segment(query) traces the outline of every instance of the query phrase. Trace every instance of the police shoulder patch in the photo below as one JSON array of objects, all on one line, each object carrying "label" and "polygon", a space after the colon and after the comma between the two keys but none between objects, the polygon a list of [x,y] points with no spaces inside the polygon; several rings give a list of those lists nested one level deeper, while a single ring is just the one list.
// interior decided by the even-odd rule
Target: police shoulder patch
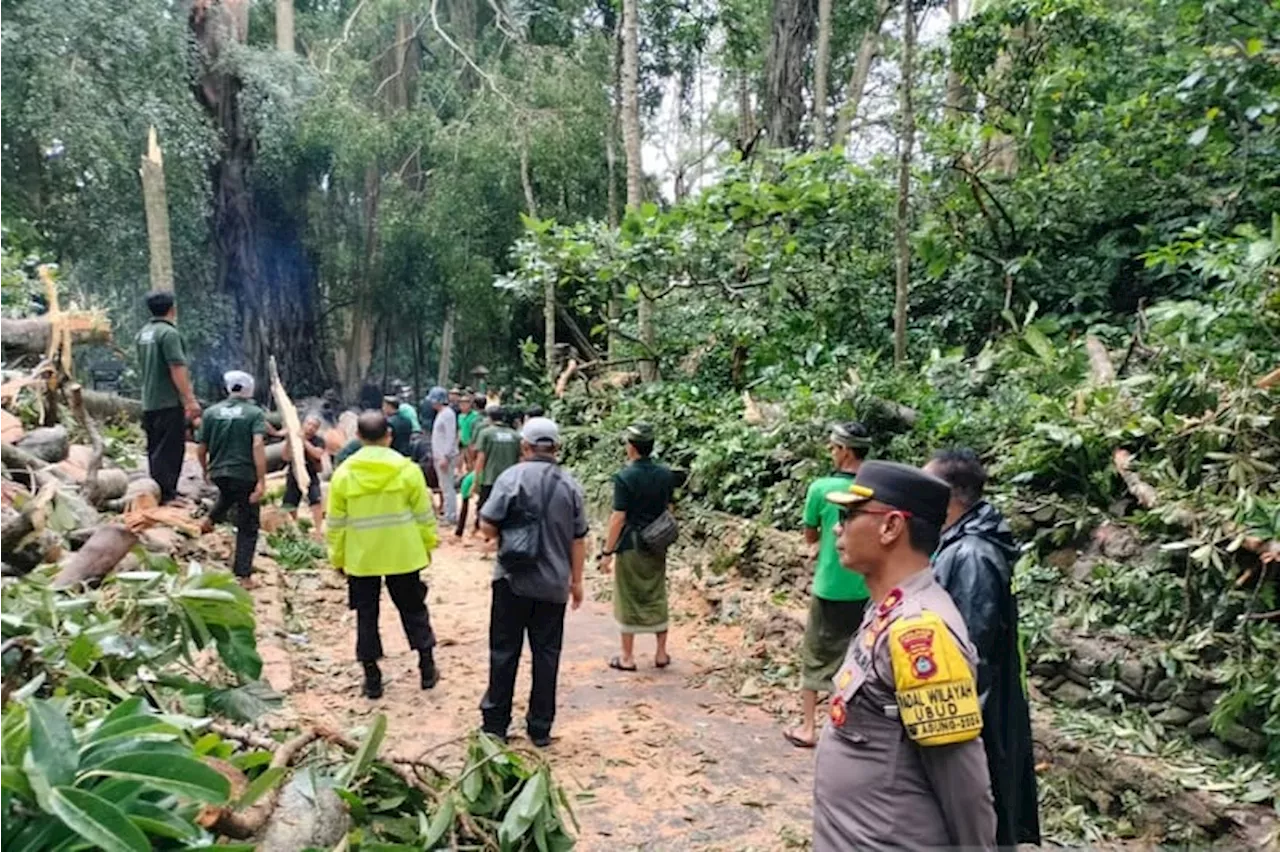
[{"label": "police shoulder patch", "polygon": [[910,738],[920,744],[928,746],[962,742],[978,737],[982,728],[982,720],[973,673],[963,652],[941,617],[927,610],[916,615],[895,620],[889,627],[889,646],[900,716]]}]

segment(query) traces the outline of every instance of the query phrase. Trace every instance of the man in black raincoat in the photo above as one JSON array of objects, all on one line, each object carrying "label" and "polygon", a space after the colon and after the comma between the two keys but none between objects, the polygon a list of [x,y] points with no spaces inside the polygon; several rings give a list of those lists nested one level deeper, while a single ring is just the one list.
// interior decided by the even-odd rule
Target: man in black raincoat
[{"label": "man in black raincoat", "polygon": [[1021,843],[1040,844],[1040,836],[1029,708],[1024,690],[1019,645],[1017,603],[1011,589],[1012,569],[1019,550],[1002,515],[982,497],[988,475],[972,449],[939,451],[923,470],[946,481],[952,488],[946,525],[932,563],[936,579],[948,592],[962,616],[979,657],[978,686],[983,716],[983,740],[987,755],[997,815],[997,844],[1009,848]]}]

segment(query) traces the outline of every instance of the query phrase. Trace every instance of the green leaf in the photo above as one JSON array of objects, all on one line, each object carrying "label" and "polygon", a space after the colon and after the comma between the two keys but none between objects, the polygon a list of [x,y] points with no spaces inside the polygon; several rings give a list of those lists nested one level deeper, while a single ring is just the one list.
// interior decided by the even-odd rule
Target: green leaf
[{"label": "green leaf", "polygon": [[159,790],[193,800],[217,804],[224,804],[230,796],[230,783],[226,777],[208,765],[188,757],[143,753],[121,755],[107,761],[89,772],[86,776],[103,776],[137,781]]},{"label": "green leaf", "polygon": [[1207,124],[1199,127],[1188,136],[1187,144],[1192,147],[1199,147],[1206,139],[1211,127]]},{"label": "green leaf", "polygon": [[268,792],[278,785],[288,772],[286,767],[277,766],[269,768],[259,775],[248,785],[240,798],[235,805],[237,809],[242,809],[250,806]]},{"label": "green leaf", "polygon": [[147,714],[128,716],[111,720],[99,726],[88,739],[89,745],[124,736],[137,737],[146,734],[165,734],[179,737],[182,733],[178,728],[155,716]]},{"label": "green leaf", "polygon": [[38,792],[42,782],[51,788],[70,784],[74,779],[79,762],[74,730],[61,709],[50,701],[32,699],[27,702],[30,745],[27,758],[40,776],[40,782],[36,781],[30,767],[27,772]]},{"label": "green leaf", "polygon": [[1248,57],[1254,57],[1260,54],[1264,48],[1264,43],[1262,38],[1254,37],[1247,40],[1245,46],[1245,52]]},{"label": "green leaf", "polygon": [[146,837],[138,827],[133,824],[121,810],[111,803],[91,793],[71,787],[58,787],[51,792],[50,803],[52,812],[61,819],[66,826],[98,848],[107,852],[149,852],[151,847]]},{"label": "green leaf", "polygon": [[0,788],[24,799],[30,801],[34,800],[35,795],[25,772],[18,766],[11,764],[0,766]]},{"label": "green leaf", "polygon": [[283,700],[283,696],[274,690],[265,681],[255,680],[233,688],[211,690],[205,697],[211,712],[223,715],[236,721],[247,722],[253,721],[279,708]]},{"label": "green leaf", "polygon": [[444,837],[455,816],[455,807],[454,798],[451,794],[441,804],[433,816],[428,829],[423,839],[423,849],[428,850],[433,849]]},{"label": "green leaf", "polygon": [[515,846],[518,840],[525,836],[533,824],[535,818],[548,802],[547,775],[545,770],[539,770],[525,782],[519,794],[508,810],[499,828],[499,842],[505,848]]},{"label": "green leaf", "polygon": [[220,627],[211,628],[220,656],[229,669],[244,678],[255,681],[261,675],[262,661],[256,649],[256,641],[252,626],[249,627],[234,627],[229,629]]},{"label": "green leaf", "polygon": [[351,762],[340,777],[339,782],[341,786],[350,788],[354,782],[365,774],[376,757],[386,731],[387,723],[385,714],[378,714],[373,720],[368,733],[356,753]]},{"label": "green leaf", "polygon": [[146,801],[139,800],[132,803],[128,810],[128,818],[148,835],[178,840],[196,840],[201,833],[195,825],[177,816],[170,810]]}]

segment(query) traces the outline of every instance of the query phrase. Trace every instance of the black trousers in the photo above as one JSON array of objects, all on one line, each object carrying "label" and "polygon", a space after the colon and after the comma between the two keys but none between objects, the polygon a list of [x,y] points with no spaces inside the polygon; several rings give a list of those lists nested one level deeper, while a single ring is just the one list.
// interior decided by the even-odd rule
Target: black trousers
[{"label": "black trousers", "polygon": [[511,720],[514,689],[524,638],[527,632],[532,656],[532,686],[526,723],[529,736],[548,736],[555,718],[557,680],[562,646],[566,605],[537,600],[515,594],[506,578],[493,581],[489,637],[490,667],[488,687],[481,703],[484,731],[505,738]]},{"label": "black trousers", "polygon": [[236,509],[236,543],[233,569],[236,577],[249,577],[252,572],[252,564],[260,528],[260,505],[248,500],[257,482],[215,476],[213,481],[219,490],[219,497],[209,516],[216,524],[225,521],[232,507]]},{"label": "black trousers", "polygon": [[364,576],[348,576],[349,608],[355,610],[357,618],[356,658],[360,663],[375,662],[383,656],[379,627],[381,587],[384,580],[393,603],[397,608],[410,647],[420,652],[434,648],[436,641],[430,621],[426,601],[428,588],[421,580],[419,571],[400,574]]},{"label": "black trousers", "polygon": [[479,530],[480,520],[480,512],[485,504],[493,489],[493,484],[488,485],[481,485],[478,490],[477,507],[477,513],[475,521],[475,529]]},{"label": "black trousers", "polygon": [[186,422],[184,411],[181,407],[174,407],[143,412],[143,425],[146,437],[149,474],[160,486],[162,502],[168,502],[177,496],[177,487],[184,459]]}]

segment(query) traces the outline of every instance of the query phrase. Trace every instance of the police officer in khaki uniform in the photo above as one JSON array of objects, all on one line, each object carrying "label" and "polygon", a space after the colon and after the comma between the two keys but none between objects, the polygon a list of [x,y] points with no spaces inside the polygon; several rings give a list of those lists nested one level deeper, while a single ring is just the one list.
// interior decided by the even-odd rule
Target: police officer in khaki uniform
[{"label": "police officer in khaki uniform", "polygon": [[814,852],[886,847],[994,849],[996,822],[987,763],[981,737],[982,720],[975,683],[975,656],[961,616],[929,568],[946,517],[950,491],[946,483],[911,466],[885,462],[864,462],[850,488],[826,496],[842,510],[836,533],[841,565],[864,575],[872,600],[834,681],[829,717],[818,746],[815,773]]}]

